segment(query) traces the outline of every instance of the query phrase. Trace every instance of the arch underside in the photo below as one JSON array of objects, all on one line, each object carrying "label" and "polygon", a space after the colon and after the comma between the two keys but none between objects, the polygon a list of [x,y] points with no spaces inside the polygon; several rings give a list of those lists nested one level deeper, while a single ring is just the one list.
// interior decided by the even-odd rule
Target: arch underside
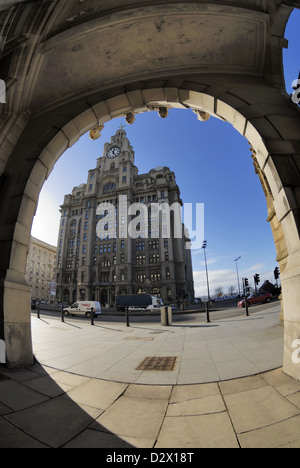
[{"label": "arch underside", "polygon": [[[191,109],[201,117],[204,113],[231,123],[250,143],[255,168],[264,189],[282,275],[286,343],[285,366],[287,372],[300,378],[300,372],[289,361],[292,339],[300,334],[300,240],[300,152],[299,111],[284,90],[282,67],[282,48],[287,46],[284,36],[285,27],[293,6],[300,6],[296,2],[246,1],[234,2],[162,2],[132,1],[129,8],[124,1],[103,2],[95,7],[93,0],[88,0],[81,5],[76,1],[63,2],[41,1],[27,4],[8,2],[10,9],[0,11],[2,22],[2,53],[7,89],[7,101],[1,116],[0,139],[0,215],[1,219],[0,256],[0,336],[12,345],[7,347],[10,366],[25,365],[32,361],[30,333],[30,294],[24,275],[31,226],[41,188],[58,158],[87,131],[114,118],[158,109],[162,107]],[[10,29],[9,24],[15,24],[15,32]]]}]

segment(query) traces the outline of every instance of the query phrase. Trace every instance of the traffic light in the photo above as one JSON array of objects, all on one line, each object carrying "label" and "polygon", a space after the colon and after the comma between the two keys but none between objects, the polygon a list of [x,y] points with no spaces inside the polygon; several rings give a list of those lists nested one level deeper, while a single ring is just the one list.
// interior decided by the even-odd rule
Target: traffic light
[{"label": "traffic light", "polygon": [[248,286],[249,288],[249,282],[248,278],[245,278],[244,281],[246,289]]},{"label": "traffic light", "polygon": [[278,280],[280,275],[280,272],[279,267],[276,267],[274,271],[274,274],[275,280]]},{"label": "traffic light", "polygon": [[258,274],[257,273],[254,277],[255,284],[258,285],[260,282],[260,275]]}]

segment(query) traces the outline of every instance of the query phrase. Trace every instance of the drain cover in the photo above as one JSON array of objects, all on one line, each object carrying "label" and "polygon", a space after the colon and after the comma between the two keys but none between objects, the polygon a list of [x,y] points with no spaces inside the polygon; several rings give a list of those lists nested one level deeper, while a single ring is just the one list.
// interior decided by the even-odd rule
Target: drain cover
[{"label": "drain cover", "polygon": [[148,357],[143,360],[136,368],[135,370],[150,371],[172,371],[174,370],[176,366],[177,358],[176,356],[172,356],[170,357]]}]

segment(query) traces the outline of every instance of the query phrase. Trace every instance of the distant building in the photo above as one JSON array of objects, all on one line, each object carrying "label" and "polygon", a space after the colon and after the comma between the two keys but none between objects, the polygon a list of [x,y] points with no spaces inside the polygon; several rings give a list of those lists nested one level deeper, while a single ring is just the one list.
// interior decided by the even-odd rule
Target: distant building
[{"label": "distant building", "polygon": [[[191,255],[191,251],[185,248],[184,226],[180,223],[182,238],[174,238],[174,221],[173,217],[170,227],[170,233],[162,229],[162,221],[166,213],[162,212],[157,223],[152,212],[154,204],[161,207],[163,203],[171,205],[175,202],[182,204],[174,173],[168,167],[159,167],[146,174],[139,175],[135,162],[135,154],[124,130],[120,129],[104,147],[103,156],[98,159],[96,168],[89,171],[87,183],[74,188],[71,194],[65,196],[61,211],[61,220],[58,240],[56,277],[57,285],[57,299],[61,301],[74,302],[78,300],[96,300],[105,305],[114,305],[116,295],[146,293],[161,297],[165,303],[188,302],[194,300],[194,288]],[[135,203],[143,204],[142,208],[135,214],[140,216],[140,221],[136,227],[137,235],[135,239],[128,235],[128,225],[132,219],[127,210]],[[102,203],[108,203],[107,208],[100,212],[99,208]],[[144,219],[141,212],[146,213]]]},{"label": "distant building", "polygon": [[27,258],[26,275],[26,279],[31,287],[31,294],[32,298],[41,300],[50,301],[51,298],[49,293],[50,285],[51,283],[55,282],[56,253],[57,251],[56,247],[48,244],[33,237],[31,237],[29,250]]}]

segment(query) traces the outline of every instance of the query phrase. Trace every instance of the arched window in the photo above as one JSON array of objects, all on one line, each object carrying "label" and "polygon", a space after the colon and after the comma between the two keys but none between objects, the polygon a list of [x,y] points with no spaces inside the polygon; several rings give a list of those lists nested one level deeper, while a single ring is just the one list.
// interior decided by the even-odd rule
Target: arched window
[{"label": "arched window", "polygon": [[105,185],[103,192],[104,194],[115,191],[116,189],[116,184],[112,182],[109,182],[109,183]]}]

